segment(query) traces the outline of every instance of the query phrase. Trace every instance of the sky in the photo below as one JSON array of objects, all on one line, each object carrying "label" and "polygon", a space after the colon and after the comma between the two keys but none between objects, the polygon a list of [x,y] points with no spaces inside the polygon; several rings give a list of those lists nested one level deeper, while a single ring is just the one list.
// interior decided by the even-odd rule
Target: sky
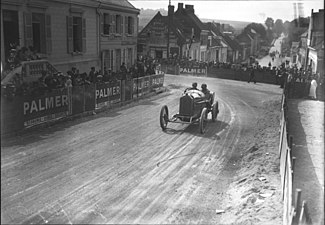
[{"label": "sky", "polygon": [[[175,12],[177,9],[178,3],[184,3],[184,8],[186,4],[194,5],[195,14],[200,18],[208,19],[241,21],[250,22],[264,23],[267,17],[275,19],[282,19],[284,23],[286,20],[291,21],[295,18],[294,7],[295,3],[302,5],[301,16],[303,17],[307,17],[311,15],[311,11],[313,8],[315,13],[324,8],[324,4],[323,0],[300,0],[296,1],[286,0],[262,0],[258,1],[254,0],[195,0],[197,1],[189,0],[171,0],[171,4],[175,6]],[[167,10],[169,2],[169,0],[129,0],[130,3],[137,8],[152,9],[158,9],[162,8]]]}]

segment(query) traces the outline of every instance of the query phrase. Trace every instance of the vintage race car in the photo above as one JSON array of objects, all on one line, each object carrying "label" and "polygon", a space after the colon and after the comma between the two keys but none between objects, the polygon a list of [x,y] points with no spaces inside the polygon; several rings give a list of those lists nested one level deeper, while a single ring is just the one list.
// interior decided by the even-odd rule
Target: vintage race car
[{"label": "vintage race car", "polygon": [[202,92],[198,90],[186,90],[183,95],[180,99],[179,109],[179,113],[174,115],[170,119],[169,115],[169,111],[167,105],[165,105],[161,108],[160,115],[160,125],[162,130],[166,130],[168,122],[174,123],[193,124],[199,124],[200,134],[205,132],[208,119],[208,115],[211,111],[212,117],[212,122],[215,122],[219,112],[218,103],[215,99],[215,93],[211,92],[209,96],[207,96]]}]

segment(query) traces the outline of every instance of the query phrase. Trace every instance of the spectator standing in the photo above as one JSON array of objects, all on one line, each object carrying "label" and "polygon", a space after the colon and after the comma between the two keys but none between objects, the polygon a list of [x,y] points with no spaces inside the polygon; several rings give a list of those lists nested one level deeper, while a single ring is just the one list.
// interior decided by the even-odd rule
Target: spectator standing
[{"label": "spectator standing", "polygon": [[127,69],[124,62],[123,62],[121,66],[120,67],[120,71],[123,73],[127,73]]},{"label": "spectator standing", "polygon": [[91,69],[89,73],[89,81],[93,83],[96,82],[96,76],[95,67],[91,67]]},{"label": "spectator standing", "polygon": [[249,77],[248,83],[250,83],[251,81],[255,82],[253,83],[256,84],[255,74],[255,70],[254,72],[255,68],[253,67],[250,72]]},{"label": "spectator standing", "polygon": [[317,86],[317,82],[315,78],[316,77],[313,77],[310,83],[309,93],[309,97],[315,100],[317,99],[316,92]]},{"label": "spectator standing", "polygon": [[72,87],[72,82],[71,77],[69,74],[66,78],[64,85],[66,87]]}]

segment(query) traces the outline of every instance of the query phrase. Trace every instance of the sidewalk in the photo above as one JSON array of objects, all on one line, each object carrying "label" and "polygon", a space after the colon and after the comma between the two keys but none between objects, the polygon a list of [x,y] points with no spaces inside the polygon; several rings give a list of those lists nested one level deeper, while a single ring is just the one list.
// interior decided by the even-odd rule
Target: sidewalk
[{"label": "sidewalk", "polygon": [[294,193],[297,188],[302,189],[302,194],[301,199],[307,201],[308,208],[313,224],[319,224],[324,225],[324,102],[304,99],[288,99],[288,110],[289,132],[293,137],[292,155],[296,158],[294,173],[293,187]]}]

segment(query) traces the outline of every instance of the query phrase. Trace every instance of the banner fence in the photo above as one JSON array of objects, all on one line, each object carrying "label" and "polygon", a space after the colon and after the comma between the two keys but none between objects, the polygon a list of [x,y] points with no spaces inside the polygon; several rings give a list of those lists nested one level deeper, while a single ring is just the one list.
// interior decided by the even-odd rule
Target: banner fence
[{"label": "banner fence", "polygon": [[30,127],[55,120],[89,111],[93,111],[105,107],[111,107],[116,104],[144,96],[158,88],[162,87],[164,82],[164,73],[159,73],[159,74],[141,77],[130,80],[92,84],[67,88],[56,89],[41,96],[15,96],[11,98],[7,98],[1,95],[1,134],[11,133],[17,131]]}]

